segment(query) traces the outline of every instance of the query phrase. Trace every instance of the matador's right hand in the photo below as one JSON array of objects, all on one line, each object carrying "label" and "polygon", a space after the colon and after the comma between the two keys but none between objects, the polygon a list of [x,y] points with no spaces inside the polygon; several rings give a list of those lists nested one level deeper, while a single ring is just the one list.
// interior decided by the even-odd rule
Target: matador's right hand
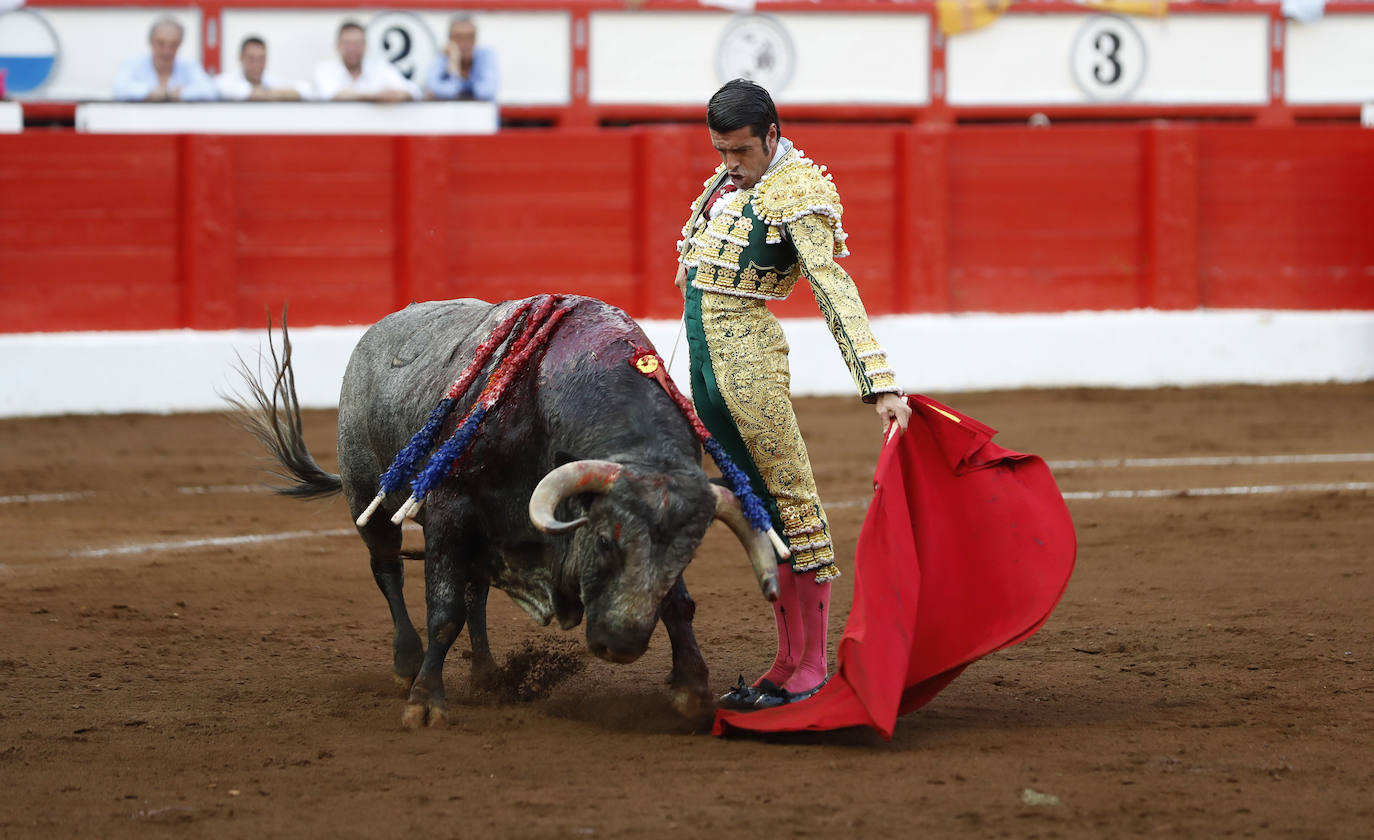
[{"label": "matador's right hand", "polygon": [[685,265],[679,264],[678,270],[674,282],[676,286],[685,299],[686,280],[687,270]]}]

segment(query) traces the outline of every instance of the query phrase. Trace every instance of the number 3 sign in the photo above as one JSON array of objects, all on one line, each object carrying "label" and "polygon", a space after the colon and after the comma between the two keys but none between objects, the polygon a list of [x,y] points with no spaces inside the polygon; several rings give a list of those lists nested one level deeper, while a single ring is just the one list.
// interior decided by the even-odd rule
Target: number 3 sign
[{"label": "number 3 sign", "polygon": [[1071,72],[1076,83],[1089,99],[1100,101],[1126,99],[1133,93],[1143,79],[1146,71],[1146,52],[1144,42],[1137,30],[1126,19],[1113,15],[1096,15],[1088,18],[1075,39],[1070,56]]}]

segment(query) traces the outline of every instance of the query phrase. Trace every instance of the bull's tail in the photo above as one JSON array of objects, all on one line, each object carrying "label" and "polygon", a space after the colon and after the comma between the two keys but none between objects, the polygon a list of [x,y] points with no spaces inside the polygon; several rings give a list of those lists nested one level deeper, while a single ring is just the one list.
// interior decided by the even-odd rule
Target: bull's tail
[{"label": "bull's tail", "polygon": [[289,482],[289,486],[272,487],[279,494],[305,499],[321,498],[341,492],[342,486],[340,477],[325,470],[315,461],[303,439],[302,424],[291,359],[292,350],[286,320],[286,310],[282,310],[282,350],[279,357],[273,341],[271,317],[268,318],[268,343],[271,365],[270,375],[272,382],[270,389],[264,384],[262,367],[267,358],[260,354],[256,373],[239,355],[237,368],[249,392],[246,398],[234,392],[223,396],[236,410],[235,415],[241,425],[259,440],[285,472],[272,472]]}]

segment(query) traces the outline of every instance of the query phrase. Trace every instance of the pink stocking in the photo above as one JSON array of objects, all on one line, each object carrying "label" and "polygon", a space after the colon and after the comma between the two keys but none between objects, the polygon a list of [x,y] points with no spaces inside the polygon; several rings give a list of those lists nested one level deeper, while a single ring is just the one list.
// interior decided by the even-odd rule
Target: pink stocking
[{"label": "pink stocking", "polygon": [[783,687],[790,692],[803,692],[817,687],[827,676],[827,638],[831,583],[816,584],[811,574],[805,574],[795,585],[804,637],[804,644],[800,661]]},{"label": "pink stocking", "polygon": [[780,687],[789,679],[797,667],[804,645],[804,633],[800,607],[798,601],[798,576],[792,572],[790,565],[783,563],[778,566],[779,598],[773,604],[777,633],[777,653],[771,668],[753,684],[757,687],[765,678]]}]

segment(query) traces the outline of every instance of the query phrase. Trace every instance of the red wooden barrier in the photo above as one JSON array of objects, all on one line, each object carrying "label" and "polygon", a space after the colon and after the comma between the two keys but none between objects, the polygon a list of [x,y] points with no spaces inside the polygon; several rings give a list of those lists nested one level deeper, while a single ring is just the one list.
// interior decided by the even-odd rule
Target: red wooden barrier
[{"label": "red wooden barrier", "polygon": [[[716,162],[702,128],[647,126],[622,130],[510,131],[488,137],[136,137],[30,133],[0,137],[0,332],[253,327],[289,300],[296,325],[367,323],[411,300],[469,296],[501,300],[555,289],[601,296],[642,317],[675,318],[681,305],[671,284],[674,245],[689,203]],[[1342,126],[1159,125],[1020,127],[795,126],[793,140],[837,173],[854,255],[846,262],[873,313],[1224,307],[1374,310],[1374,132]],[[815,315],[809,295],[802,291],[776,309],[783,315]]]}]

